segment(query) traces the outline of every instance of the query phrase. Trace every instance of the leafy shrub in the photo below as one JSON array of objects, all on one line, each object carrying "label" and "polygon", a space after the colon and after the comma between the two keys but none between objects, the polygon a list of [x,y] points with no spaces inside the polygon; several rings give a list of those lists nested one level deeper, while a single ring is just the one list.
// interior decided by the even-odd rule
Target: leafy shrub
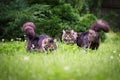
[{"label": "leafy shrub", "polygon": [[113,31],[115,31],[115,32],[120,30],[120,25],[119,27],[120,24],[118,19],[120,16],[118,12],[116,11],[112,12],[114,11],[109,11],[109,15],[108,13],[106,14],[102,14],[107,16],[102,16],[103,19],[109,22],[110,26]]},{"label": "leafy shrub", "polygon": [[[2,23],[1,25],[3,28],[3,32],[0,38],[5,38],[10,40],[11,38],[15,39],[15,38],[19,37],[23,38],[25,36],[23,36],[24,34],[22,30],[22,26],[25,22],[30,21],[34,22],[37,28],[36,29],[37,34],[44,34],[44,33],[56,38],[60,36],[63,29],[73,29],[78,32],[83,32],[88,30],[90,26],[97,18],[92,14],[85,14],[81,16],[80,17],[79,11],[81,10],[82,10],[84,4],[82,6],[82,3],[86,3],[83,1],[85,0],[81,0],[81,2],[77,1],[54,0],[55,1],[48,0],[42,1],[44,0],[37,1],[39,0],[34,1],[34,0],[27,1],[21,0],[12,0],[14,1],[9,1],[9,4],[7,3],[4,4],[0,3],[2,8],[1,8],[3,12],[0,15],[0,22]],[[81,7],[75,6],[74,7],[73,3],[80,4],[81,4]],[[39,3],[40,4],[35,4],[35,3]],[[29,5],[32,4],[31,6]],[[29,3],[31,4],[28,4]],[[6,5],[7,4],[7,7]],[[56,5],[57,4],[59,5]],[[79,7],[79,10],[78,9]]]},{"label": "leafy shrub", "polygon": [[[87,30],[90,26],[96,19],[96,17],[94,15],[90,14],[85,14],[85,15],[80,17],[79,12],[69,4],[64,4],[56,6],[52,7],[54,6],[47,5],[35,4],[37,5],[33,5],[30,7],[26,7],[25,9],[15,10],[10,10],[7,12],[5,13],[9,13],[9,15],[5,16],[4,21],[7,20],[6,23],[6,25],[4,33],[2,37],[5,38],[9,39],[13,38],[22,37],[23,39],[24,32],[23,34],[22,27],[22,26],[25,22],[30,21],[34,22],[37,28],[36,30],[37,34],[44,34],[44,33],[49,35],[53,37],[59,37],[61,35],[61,31],[64,29],[73,29],[78,32],[84,31],[88,31]],[[11,32],[12,31],[14,32]]]},{"label": "leafy shrub", "polygon": [[80,18],[80,24],[81,26],[79,30],[85,32],[83,31],[87,31],[93,23],[94,22],[98,19],[97,18],[95,15],[91,14],[86,14],[81,17]]},{"label": "leafy shrub", "polygon": [[46,4],[55,6],[56,5],[63,4],[65,0],[27,0],[29,4]]}]

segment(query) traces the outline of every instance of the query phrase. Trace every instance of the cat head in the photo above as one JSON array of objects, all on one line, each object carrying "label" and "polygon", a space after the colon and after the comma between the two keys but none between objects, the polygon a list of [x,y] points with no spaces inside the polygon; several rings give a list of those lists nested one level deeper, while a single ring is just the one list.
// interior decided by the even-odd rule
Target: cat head
[{"label": "cat head", "polygon": [[75,30],[63,30],[62,38],[62,42],[63,41],[67,44],[74,44],[76,40],[77,36],[77,33],[73,31]]},{"label": "cat head", "polygon": [[42,44],[45,50],[47,51],[51,51],[56,50],[58,46],[57,47],[57,43],[56,39],[49,38],[45,38],[47,39],[44,39],[43,44]]},{"label": "cat head", "polygon": [[90,29],[88,32],[88,39],[91,41],[96,41],[99,37],[100,34],[99,33],[95,31]]}]

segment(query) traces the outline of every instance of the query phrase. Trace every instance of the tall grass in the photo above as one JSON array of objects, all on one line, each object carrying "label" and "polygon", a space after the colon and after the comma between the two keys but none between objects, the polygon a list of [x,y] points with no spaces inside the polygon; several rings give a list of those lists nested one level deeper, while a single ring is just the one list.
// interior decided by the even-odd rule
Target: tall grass
[{"label": "tall grass", "polygon": [[26,52],[25,47],[25,42],[18,41],[4,42],[0,42],[0,80],[119,80],[120,78],[120,38],[119,34],[111,32],[105,35],[107,35],[107,38],[103,44],[102,42],[98,50],[90,50],[90,49],[86,51],[84,49],[80,48],[79,48],[75,45],[72,46],[66,45],[63,43],[58,42],[58,44],[59,48],[55,51],[53,52],[49,52],[48,54],[37,52]]}]

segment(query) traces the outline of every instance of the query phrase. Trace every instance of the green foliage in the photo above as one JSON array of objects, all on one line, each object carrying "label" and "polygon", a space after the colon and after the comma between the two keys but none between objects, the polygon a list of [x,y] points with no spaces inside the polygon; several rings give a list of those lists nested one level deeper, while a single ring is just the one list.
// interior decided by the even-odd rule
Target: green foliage
[{"label": "green foliage", "polygon": [[85,14],[90,12],[90,8],[89,10],[90,6],[88,5],[92,3],[91,2],[89,3],[89,0],[65,0],[66,3],[70,3],[74,8],[78,10],[78,11],[81,15],[84,14]]},{"label": "green foliage", "polygon": [[[97,19],[97,17],[92,14],[86,14],[81,17],[80,18],[80,23],[81,27],[79,27],[75,30],[79,30],[82,31],[82,32],[87,31],[90,27]],[[80,28],[81,29],[79,29],[79,28]]]},{"label": "green foliage", "polygon": [[28,3],[31,4],[46,4],[55,6],[56,5],[63,4],[64,2],[64,0],[28,0]]},{"label": "green foliage", "polygon": [[[94,4],[90,3],[90,0],[54,0],[25,0],[27,1],[21,0],[14,0],[12,1],[4,2],[0,3],[1,10],[0,11],[2,11],[0,14],[0,22],[1,26],[0,29],[2,30],[0,34],[0,39],[3,38],[10,40],[11,38],[15,39],[17,37],[23,38],[24,32],[22,31],[22,27],[24,23],[30,21],[34,22],[37,28],[36,27],[36,31],[38,35],[43,34],[47,34],[51,36],[52,37],[59,38],[63,29],[72,29],[78,32],[84,32],[88,30],[92,23],[96,21],[97,19],[97,18],[94,14],[90,14],[90,6]],[[88,4],[89,3],[91,4]]]},{"label": "green foliage", "polygon": [[54,14],[56,17],[57,15],[60,20],[59,24],[61,29],[75,29],[75,27],[73,27],[77,25],[78,26],[80,22],[79,21],[80,16],[79,15],[75,9],[73,8],[72,7],[70,4],[65,4],[63,5],[57,6],[52,9],[53,14]]},{"label": "green foliage", "polygon": [[119,33],[120,28],[119,24],[120,24],[118,19],[116,19],[120,17],[120,16],[117,12],[116,10],[116,12],[110,11],[109,14],[104,14],[107,16],[102,16],[103,19],[109,22],[110,26],[113,31],[118,31]]},{"label": "green foliage", "polygon": [[4,2],[0,3],[1,5],[0,4],[1,9],[0,12],[1,10],[0,17],[0,22],[2,31],[2,35],[1,33],[0,38],[10,39],[9,40],[12,38],[20,37],[24,35],[22,34],[21,33],[21,28],[18,26],[20,26],[20,22],[21,18],[24,18],[18,15],[21,14],[21,10],[25,8],[26,6],[27,8],[27,2],[23,0],[14,0],[12,1]]},{"label": "green foliage", "polygon": [[[36,30],[37,34],[44,34],[44,33],[56,38],[60,37],[62,29],[74,29],[76,31],[86,31],[90,26],[96,19],[96,17],[95,16],[91,14],[87,14],[81,17],[80,18],[79,12],[75,9],[69,4],[64,4],[53,7],[49,5],[43,5],[37,4],[35,5],[30,6],[32,7],[28,7],[24,9],[22,8],[19,10],[9,10],[5,13],[9,13],[9,15],[5,14],[5,18],[1,17],[1,21],[4,20],[4,21],[7,20],[4,26],[6,26],[5,29],[5,31],[2,37],[5,38],[9,39],[19,37],[23,37],[24,34],[22,30],[22,26],[25,22],[30,21],[34,22],[37,28]],[[11,31],[15,31],[13,32],[11,34]]]}]

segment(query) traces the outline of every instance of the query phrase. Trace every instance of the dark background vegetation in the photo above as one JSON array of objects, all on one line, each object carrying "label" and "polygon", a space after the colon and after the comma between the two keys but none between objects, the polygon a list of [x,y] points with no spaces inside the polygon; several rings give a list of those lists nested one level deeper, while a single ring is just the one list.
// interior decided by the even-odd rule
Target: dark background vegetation
[{"label": "dark background vegetation", "polygon": [[[34,22],[37,28],[36,30],[37,34],[44,34],[44,33],[49,35],[52,37],[57,38],[60,36],[63,29],[73,29],[78,32],[82,32],[87,31],[91,24],[97,20],[98,19],[103,19],[109,22],[111,27],[116,27],[114,28],[118,30],[119,28],[118,24],[119,22],[118,18],[119,16],[118,14],[120,13],[118,7],[108,9],[109,5],[107,7],[104,0],[94,0],[96,1],[90,0],[0,0],[0,39],[4,39],[8,40],[13,39],[20,38],[24,39],[24,34],[25,34],[22,29],[22,25],[26,22],[30,21]],[[108,1],[112,1],[110,0],[105,0]],[[104,39],[104,36],[103,37]]]}]

